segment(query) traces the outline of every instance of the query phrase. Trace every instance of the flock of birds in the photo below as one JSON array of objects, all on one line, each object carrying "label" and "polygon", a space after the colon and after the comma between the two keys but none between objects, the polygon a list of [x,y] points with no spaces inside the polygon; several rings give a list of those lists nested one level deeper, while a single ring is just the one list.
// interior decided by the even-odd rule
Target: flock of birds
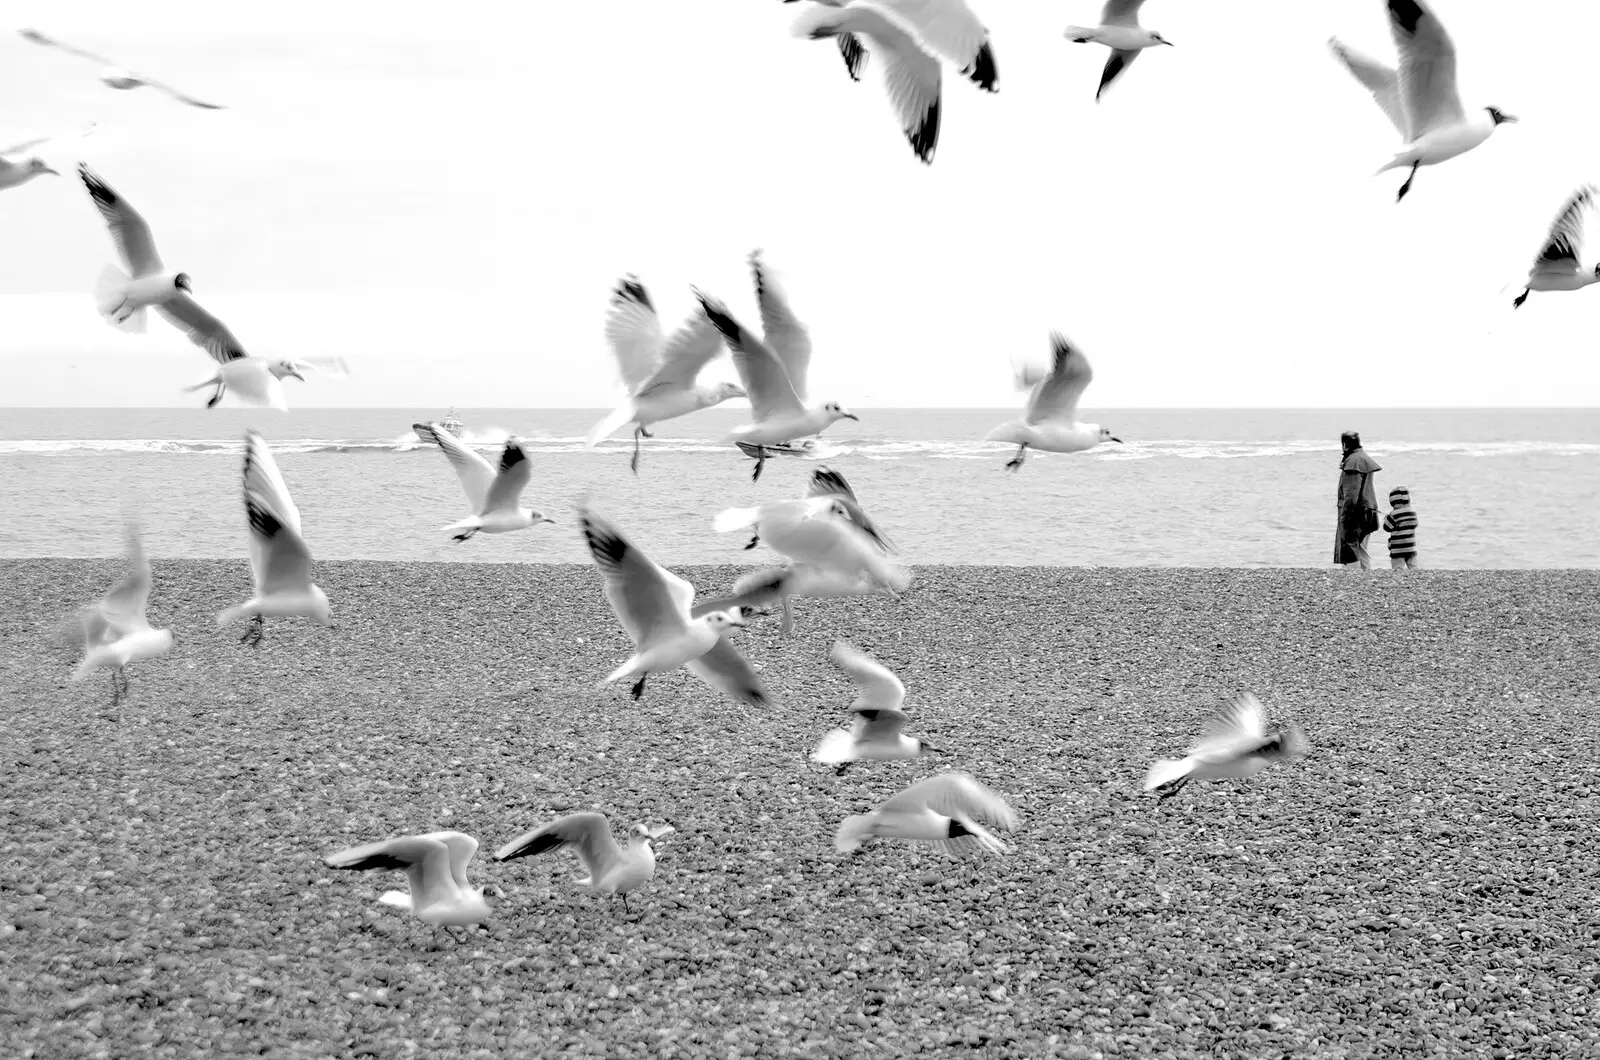
[{"label": "flock of birds", "polygon": [[[787,561],[740,577],[727,595],[696,604],[694,586],[655,563],[584,500],[577,517],[609,603],[635,648],[600,684],[632,679],[631,695],[641,697],[649,676],[685,667],[712,688],[744,705],[771,706],[770,695],[729,636],[751,618],[781,610],[784,633],[793,629],[792,598],[901,593],[910,575],[892,559],[897,550],[839,473],[820,466],[799,498],[718,513],[711,526],[718,532],[748,531]],[[836,401],[813,402],[806,393],[812,341],[758,251],[750,259],[763,334],[746,330],[722,301],[695,289],[696,309],[676,332],[664,336],[652,299],[636,276],[626,275],[613,290],[604,330],[628,397],[589,433],[591,447],[623,426],[633,426],[633,471],[651,426],[739,396],[750,399],[751,419],[728,437],[754,456],[759,478],[770,448],[805,439],[854,414]],[[869,54],[879,55],[892,101],[917,157],[930,163],[939,132],[940,62],[953,61],[982,89],[996,91],[999,74],[988,32],[963,0],[817,0],[794,25],[798,37],[836,39],[851,78],[858,80]],[[194,298],[189,274],[165,266],[144,217],[86,164],[78,175],[105,222],[126,270],[107,267],[95,288],[96,308],[116,328],[139,331],[152,307],[218,362],[214,376],[188,389],[211,389],[208,408],[230,393],[243,403],[287,409],[281,379],[305,380],[305,367],[347,375],[343,362],[256,358]],[[1456,93],[1454,47],[1433,12],[1419,0],[1385,0],[1399,57],[1398,71],[1331,40],[1334,53],[1371,92],[1406,142],[1384,169],[1410,168],[1398,198],[1407,195],[1419,167],[1446,161],[1485,142],[1498,125],[1515,119],[1490,106],[1468,114]],[[251,597],[218,613],[219,626],[249,618],[242,642],[260,646],[266,618],[298,617],[333,626],[330,600],[312,578],[312,558],[296,506],[265,438],[253,429],[245,435],[242,484],[254,583]],[[1006,802],[965,772],[945,771],[891,796],[870,812],[844,817],[834,837],[839,852],[858,851],[877,837],[924,841],[963,854],[1008,849],[992,830],[1014,832],[1018,819]],[[471,925],[487,919],[494,888],[473,887],[465,874],[479,843],[461,832],[443,831],[384,840],[327,856],[331,868],[404,870],[409,888],[380,898],[434,925]],[[1070,453],[1119,440],[1107,427],[1077,421],[1077,404],[1093,376],[1087,357],[1061,334],[1052,332],[1050,363],[1018,366],[1017,381],[1029,393],[1023,414],[987,436],[1019,447],[1006,468],[1019,470],[1029,448]],[[1245,694],[1211,719],[1184,758],[1155,761],[1144,785],[1165,800],[1195,779],[1244,778],[1309,749],[1298,725],[1269,728],[1262,704]],[[845,642],[835,642],[829,658],[849,674],[859,690],[850,727],[826,733],[811,758],[843,771],[856,761],[905,759],[942,751],[906,731],[905,687],[891,671]],[[145,612],[153,581],[136,526],[129,524],[130,575],[79,614],[85,649],[73,680],[109,669],[115,704],[128,690],[127,666],[172,650],[173,631],[152,629]],[[578,812],[521,835],[494,851],[497,862],[573,847],[588,870],[580,885],[623,896],[653,878],[655,842],[673,830],[635,822],[626,846],[617,843],[603,814]],[[439,445],[459,477],[472,511],[447,528],[462,542],[479,533],[511,533],[554,521],[520,501],[531,474],[527,453],[513,436],[493,465],[439,423],[416,424],[418,437]],[[1515,305],[1533,291],[1572,290],[1600,280],[1578,268],[1580,222],[1595,193],[1585,186],[1559,215]],[[1141,0],[1108,0],[1097,27],[1068,27],[1067,38],[1110,48],[1096,98],[1147,48],[1172,43],[1138,24]],[[110,68],[101,78],[114,89],[150,86],[192,106],[218,109],[141,75]],[[0,163],[0,189],[55,170],[35,159]],[[725,348],[741,384],[700,385],[697,377]],[[106,60],[27,29],[24,38],[111,66]]]}]

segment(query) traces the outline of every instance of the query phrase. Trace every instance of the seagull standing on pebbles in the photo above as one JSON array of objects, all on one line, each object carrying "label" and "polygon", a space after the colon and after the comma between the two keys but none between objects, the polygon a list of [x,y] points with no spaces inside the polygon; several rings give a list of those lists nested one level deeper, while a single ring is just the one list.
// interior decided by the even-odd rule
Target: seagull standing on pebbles
[{"label": "seagull standing on pebbles", "polygon": [[474,838],[458,831],[442,831],[391,839],[350,848],[323,858],[329,868],[345,870],[401,870],[407,874],[408,892],[390,891],[380,895],[379,902],[413,913],[420,920],[434,926],[467,926],[488,921],[491,914],[484,896],[502,897],[498,887],[471,887],[465,870],[480,845]]},{"label": "seagull standing on pebbles", "polygon": [[438,423],[414,423],[413,430],[422,441],[433,441],[439,446],[455,470],[475,513],[442,529],[459,531],[452,539],[462,543],[477,533],[506,533],[555,522],[536,510],[519,506],[519,500],[531,478],[531,464],[521,443],[515,438],[507,439],[497,468]]},{"label": "seagull standing on pebbles", "polygon": [[1455,47],[1430,7],[1418,0],[1386,0],[1391,31],[1400,59],[1398,72],[1345,45],[1336,38],[1330,38],[1329,46],[1346,67],[1373,95],[1379,106],[1404,138],[1405,146],[1374,175],[1393,169],[1409,167],[1409,174],[1397,193],[1397,202],[1407,196],[1419,166],[1442,163],[1484,143],[1499,125],[1519,120],[1490,105],[1467,115],[1457,91]]},{"label": "seagull standing on pebbles", "polygon": [[566,815],[542,827],[521,835],[498,849],[492,857],[498,862],[536,855],[570,846],[574,846],[588,874],[574,880],[579,885],[602,893],[621,895],[626,910],[626,893],[647,883],[655,874],[656,862],[653,841],[676,830],[670,825],[651,828],[642,823],[632,825],[627,847],[620,847],[613,838],[607,818],[598,812],[584,812]]},{"label": "seagull standing on pebbles", "polygon": [[765,707],[769,697],[753,669],[724,635],[732,627],[746,624],[736,611],[717,611],[698,618],[690,618],[695,591],[689,583],[660,567],[627,541],[614,526],[589,511],[580,509],[580,524],[591,553],[604,578],[606,598],[634,644],[636,653],[600,682],[602,686],[630,676],[639,676],[630,693],[635,700],[642,696],[647,676],[685,665],[704,682],[743,703]]},{"label": "seagull standing on pebbles", "polygon": [[243,471],[243,495],[250,533],[251,564],[254,577],[254,593],[248,601],[219,613],[217,623],[223,627],[238,618],[249,614],[252,623],[240,640],[258,648],[263,635],[264,617],[305,617],[328,627],[334,624],[325,592],[311,581],[312,556],[301,534],[300,517],[264,437],[252,430],[246,432]]},{"label": "seagull standing on pebbles", "polygon": [[129,90],[141,87],[150,87],[166,94],[179,102],[198,108],[212,110],[225,109],[221,105],[201,101],[152,78],[131,72],[92,52],[61,42],[33,29],[20,29],[19,33],[22,37],[40,45],[57,48],[68,53],[100,64],[103,68],[98,78],[111,89]]},{"label": "seagull standing on pebbles", "polygon": [[1259,773],[1274,762],[1302,756],[1309,750],[1303,730],[1293,723],[1268,736],[1265,727],[1265,711],[1255,696],[1246,693],[1237,697],[1229,707],[1208,720],[1202,734],[1183,759],[1161,759],[1151,765],[1143,789],[1156,792],[1162,800],[1177,794],[1189,781],[1228,778],[1244,779]]},{"label": "seagull standing on pebbles", "polygon": [[1600,282],[1600,263],[1591,272],[1580,269],[1579,255],[1581,251],[1584,215],[1592,208],[1596,189],[1591,185],[1585,185],[1574,194],[1554,221],[1546,241],[1528,275],[1524,291],[1513,300],[1513,306],[1519,309],[1531,291],[1571,291]]},{"label": "seagull standing on pebbles", "polygon": [[835,848],[842,853],[858,852],[872,838],[900,838],[934,843],[963,856],[983,850],[1006,854],[1007,845],[981,825],[981,821],[1004,831],[1014,831],[1018,826],[1016,815],[1005,801],[964,772],[954,771],[943,773],[914,784],[885,801],[870,813],[846,817],[835,834]]},{"label": "seagull standing on pebbles", "polygon": [[837,765],[836,774],[843,774],[854,761],[861,759],[890,760],[912,758],[925,753],[942,753],[941,749],[921,739],[905,735],[902,730],[908,718],[902,708],[906,690],[899,678],[880,663],[843,641],[836,641],[830,652],[830,659],[848,673],[860,691],[850,709],[856,717],[851,730],[832,730],[823,739],[811,757],[813,761]]},{"label": "seagull standing on pebbles", "polygon": [[640,439],[651,437],[647,427],[657,422],[675,418],[746,395],[742,387],[726,381],[710,387],[695,385],[696,376],[725,348],[720,334],[703,312],[697,311],[669,338],[663,341],[659,319],[646,289],[631,273],[614,288],[606,324],[606,336],[628,391],[628,400],[593,427],[585,444],[591,448],[619,427],[630,422],[634,424],[634,446],[630,466],[636,474],[640,456]]},{"label": "seagull standing on pebbles", "polygon": [[147,618],[147,604],[152,585],[152,572],[136,523],[127,526],[127,544],[131,573],[117,584],[98,602],[79,611],[85,642],[85,655],[71,677],[74,683],[82,681],[99,668],[110,668],[113,693],[112,704],[117,705],[130,686],[124,668],[134,662],[156,657],[170,651],[175,637],[170,629],[153,630]]},{"label": "seagull standing on pebbles", "polygon": [[884,59],[886,87],[902,128],[916,156],[930,165],[939,137],[942,72],[938,56],[960,65],[963,75],[987,92],[997,92],[998,73],[987,30],[964,0],[822,0],[802,13],[791,29],[794,36],[804,39],[836,38],[851,78],[858,81],[866,59],[859,40],[864,36]]},{"label": "seagull standing on pebbles", "polygon": [[1093,423],[1079,423],[1075,419],[1080,398],[1093,378],[1093,371],[1085,355],[1058,332],[1052,332],[1052,365],[1047,373],[1032,364],[1017,371],[1017,387],[1031,389],[1022,420],[1005,422],[990,432],[985,440],[1017,443],[1017,454],[1004,466],[1013,473],[1021,468],[1029,447],[1047,451],[1068,453],[1091,449],[1102,441],[1123,442],[1108,429]]},{"label": "seagull standing on pebbles", "polygon": [[1095,98],[1097,103],[1106,88],[1116,80],[1144,49],[1160,45],[1172,45],[1158,33],[1142,28],[1138,21],[1138,12],[1144,0],[1107,0],[1102,12],[1101,23],[1098,27],[1069,26],[1064,33],[1065,37],[1077,43],[1096,43],[1108,46],[1112,50],[1103,70]]}]

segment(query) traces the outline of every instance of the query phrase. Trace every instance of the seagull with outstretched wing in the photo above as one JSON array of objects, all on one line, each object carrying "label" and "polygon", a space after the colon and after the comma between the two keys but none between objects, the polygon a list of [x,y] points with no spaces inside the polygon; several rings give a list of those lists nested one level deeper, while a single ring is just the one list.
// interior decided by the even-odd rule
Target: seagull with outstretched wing
[{"label": "seagull with outstretched wing", "polygon": [[540,512],[520,505],[520,498],[531,479],[531,463],[521,442],[513,437],[506,441],[497,467],[464,443],[441,423],[413,423],[413,430],[422,441],[432,441],[438,445],[455,470],[473,511],[471,515],[442,529],[459,531],[452,539],[462,543],[477,533],[504,533],[555,522]]},{"label": "seagull with outstretched wing", "polygon": [[118,90],[129,90],[141,87],[149,87],[166,94],[179,102],[198,108],[212,110],[226,109],[221,105],[203,101],[179,91],[171,86],[144,75],[135,73],[93,52],[71,45],[30,28],[26,28],[18,31],[23,38],[41,45],[54,48],[101,65],[100,80],[109,87]]},{"label": "seagull with outstretched wing", "polygon": [[1020,367],[1016,375],[1018,387],[1030,391],[1022,419],[1003,423],[989,433],[984,439],[1018,444],[1017,454],[1004,466],[1013,472],[1021,468],[1029,447],[1047,451],[1069,453],[1090,449],[1103,441],[1122,442],[1110,430],[1095,423],[1079,423],[1076,418],[1079,401],[1093,377],[1093,371],[1085,355],[1059,332],[1051,332],[1052,357],[1048,371],[1041,371],[1034,364]]}]

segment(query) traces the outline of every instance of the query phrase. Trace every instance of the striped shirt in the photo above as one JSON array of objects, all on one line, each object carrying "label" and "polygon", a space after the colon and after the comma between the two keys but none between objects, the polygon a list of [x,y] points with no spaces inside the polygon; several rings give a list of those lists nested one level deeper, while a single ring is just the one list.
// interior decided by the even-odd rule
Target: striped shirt
[{"label": "striped shirt", "polygon": [[1388,534],[1388,550],[1391,555],[1408,556],[1416,554],[1415,533],[1418,522],[1417,513],[1408,505],[1397,505],[1384,517],[1383,528]]}]

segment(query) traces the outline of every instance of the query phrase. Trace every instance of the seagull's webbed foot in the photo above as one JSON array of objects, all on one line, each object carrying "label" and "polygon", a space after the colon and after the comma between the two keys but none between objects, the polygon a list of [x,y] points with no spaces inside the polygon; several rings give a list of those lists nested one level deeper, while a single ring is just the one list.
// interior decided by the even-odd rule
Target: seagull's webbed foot
[{"label": "seagull's webbed foot", "polygon": [[452,540],[458,543],[468,541],[473,535],[474,531],[467,531],[453,536]]},{"label": "seagull's webbed foot", "polygon": [[654,438],[655,436],[642,426],[638,428],[638,434],[644,438]]},{"label": "seagull's webbed foot", "polygon": [[757,534],[753,535],[749,542],[744,546],[744,550],[754,550],[760,543],[760,537],[758,532]]},{"label": "seagull's webbed foot", "polygon": [[834,771],[835,777],[844,775],[855,762],[848,760],[837,765]]},{"label": "seagull's webbed foot", "polygon": [[213,394],[208,400],[206,404],[207,409],[214,408],[221,400],[224,395],[225,389],[224,385],[218,384]]},{"label": "seagull's webbed foot", "polygon": [[632,686],[631,693],[631,697],[636,700],[642,697],[648,675],[641,675],[637,682]]},{"label": "seagull's webbed foot", "polygon": [[1530,293],[1531,289],[1525,289],[1519,296],[1514,299],[1512,304],[1514,308],[1520,308],[1522,304],[1526,301]]},{"label": "seagull's webbed foot", "polygon": [[252,616],[246,631],[240,638],[240,642],[249,644],[253,648],[258,648],[264,634],[264,616],[258,614]]},{"label": "seagull's webbed foot", "polygon": [[1005,466],[1006,470],[1013,472],[1017,471],[1022,467],[1026,457],[1027,445],[1020,445],[1016,454]]},{"label": "seagull's webbed foot", "polygon": [[761,475],[766,459],[766,452],[765,448],[759,448],[751,478],[752,482],[758,481]]},{"label": "seagull's webbed foot", "polygon": [[1404,199],[1410,190],[1418,169],[1420,162],[1414,163],[1406,180],[1398,191],[1396,201],[1397,203]]}]

